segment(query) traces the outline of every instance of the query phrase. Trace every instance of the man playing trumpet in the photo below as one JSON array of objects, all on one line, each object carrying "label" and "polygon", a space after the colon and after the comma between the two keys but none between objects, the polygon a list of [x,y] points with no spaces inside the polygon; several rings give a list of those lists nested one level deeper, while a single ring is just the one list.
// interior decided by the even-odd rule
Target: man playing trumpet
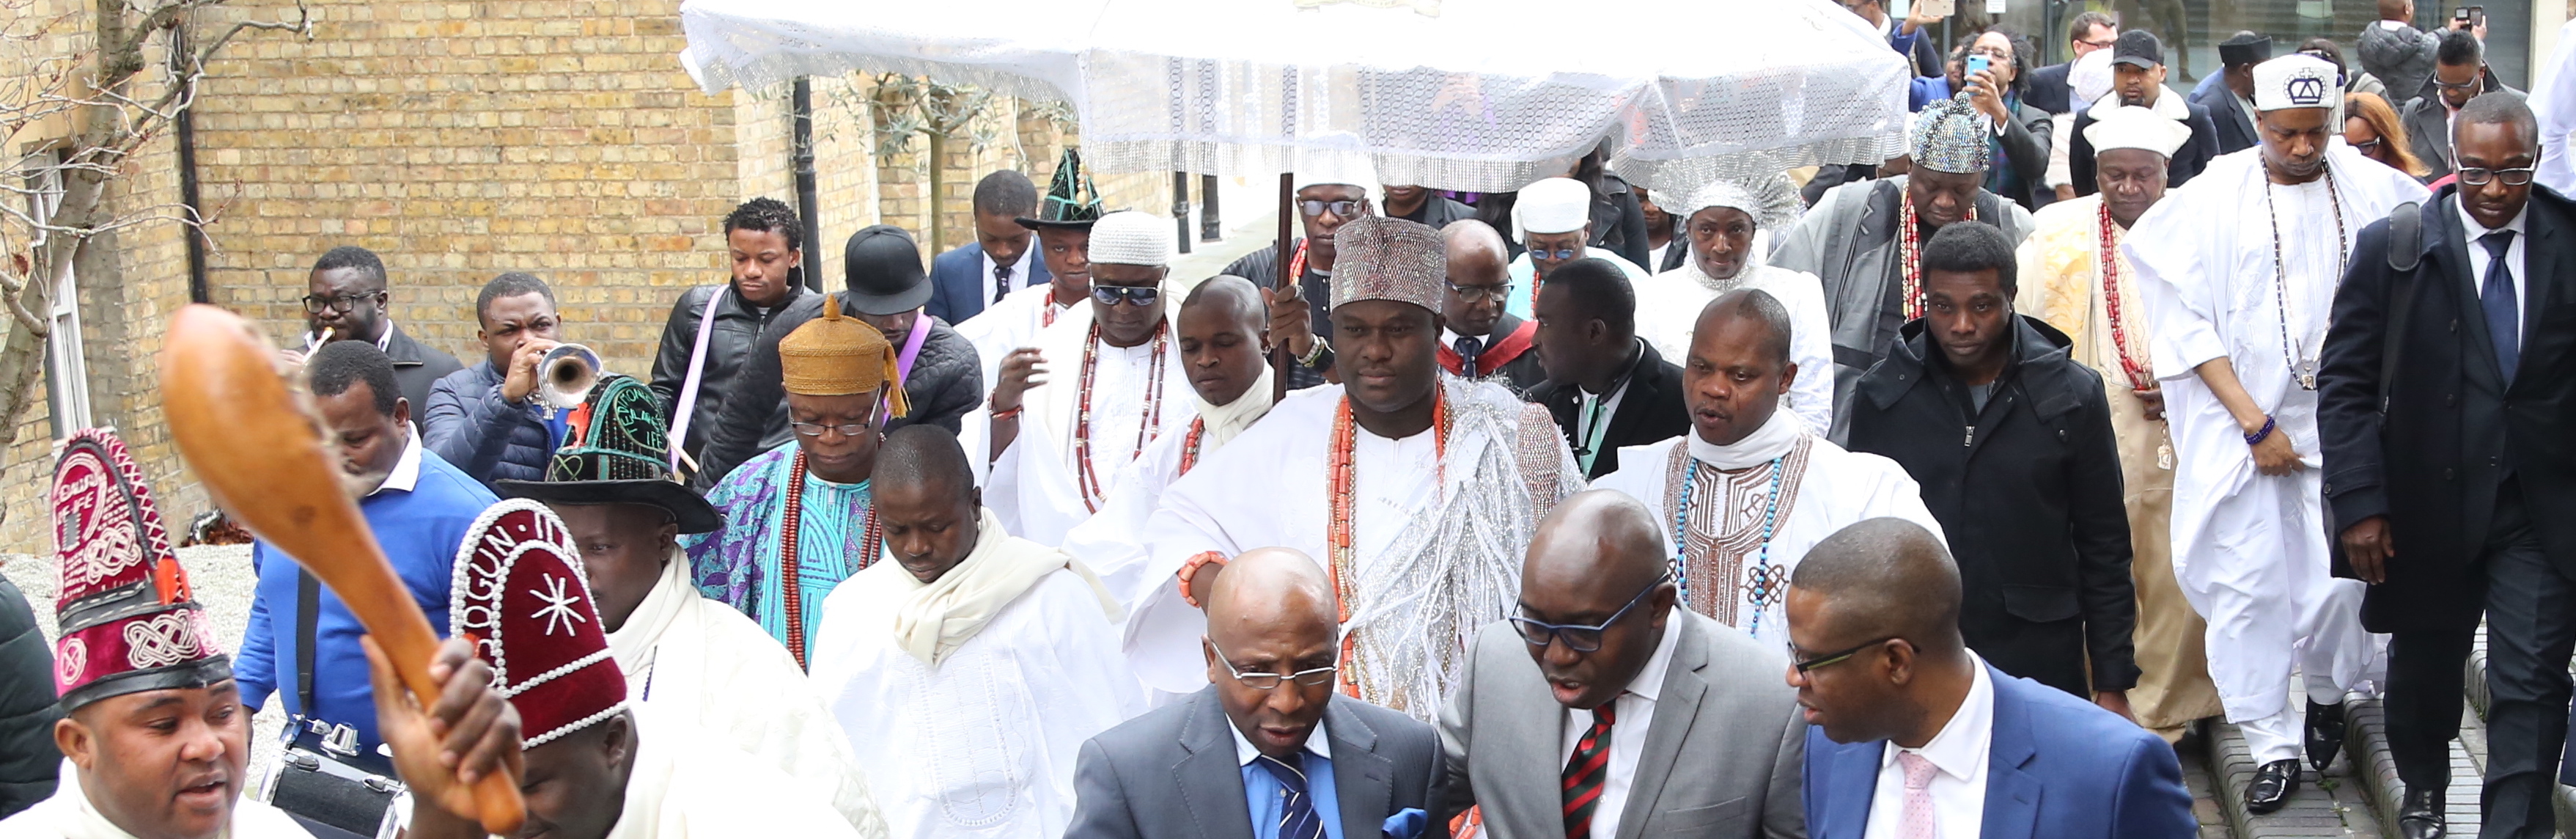
[{"label": "man playing trumpet", "polygon": [[565,432],[564,412],[549,407],[541,397],[546,375],[541,362],[558,344],[560,320],[550,287],[533,275],[514,272],[499,275],[485,285],[477,297],[478,338],[488,351],[487,361],[450,374],[432,386],[420,428],[428,448],[489,487],[499,480],[542,481],[548,459]]}]

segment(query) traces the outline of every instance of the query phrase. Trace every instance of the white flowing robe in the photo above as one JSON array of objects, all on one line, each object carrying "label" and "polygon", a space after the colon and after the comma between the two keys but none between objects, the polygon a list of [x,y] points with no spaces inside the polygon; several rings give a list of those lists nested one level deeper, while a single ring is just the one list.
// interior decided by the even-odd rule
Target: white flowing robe
[{"label": "white flowing robe", "polygon": [[[1799,372],[1783,405],[1820,434],[1830,431],[1833,414],[1834,383],[1829,329],[1821,283],[1813,274],[1749,262],[1738,275],[1738,288],[1762,290],[1774,298],[1787,310],[1791,324],[1791,359]],[[1696,323],[1703,309],[1721,294],[1691,260],[1686,260],[1681,266],[1636,284],[1636,331],[1669,362],[1686,368]]]},{"label": "white flowing robe", "polygon": [[[1783,411],[1776,413],[1763,430],[1731,447],[1718,447],[1700,440],[1695,432],[1651,444],[1621,448],[1619,470],[1600,479],[1593,488],[1619,490],[1641,501],[1654,515],[1667,557],[1676,557],[1673,507],[1679,497],[1674,450],[1687,444],[1686,456],[1699,461],[1698,481],[1690,497],[1689,540],[1696,548],[1714,543],[1722,548],[1694,550],[1693,561],[1726,553],[1718,563],[1733,573],[1721,576],[1703,568],[1682,568],[1695,585],[1732,575],[1732,591],[1724,603],[1701,590],[1692,591],[1690,608],[1788,650],[1785,581],[1812,546],[1845,527],[1870,518],[1897,517],[1919,524],[1946,543],[1945,533],[1921,499],[1918,484],[1895,462],[1882,456],[1843,450]],[[1758,533],[1766,516],[1776,519],[1766,551]],[[1781,459],[1779,489],[1772,489],[1770,460]],[[1736,476],[1721,475],[1720,467],[1743,470]]]},{"label": "white flowing robe", "polygon": [[882,562],[849,579],[826,600],[813,658],[813,677],[840,720],[894,837],[1050,837],[1062,834],[1074,810],[1074,765],[1082,743],[1142,710],[1142,693],[1117,651],[1117,630],[1092,586],[1069,568],[1051,572],[992,617],[975,635],[931,667],[902,648],[895,631],[896,616],[911,595],[925,587],[897,562]]},{"label": "white flowing robe", "polygon": [[1038,334],[1053,323],[1074,320],[1089,321],[1092,308],[1085,299],[1067,307],[1057,307],[1053,302],[1053,284],[1049,283],[1015,290],[977,314],[952,326],[957,333],[968,340],[978,353],[983,382],[988,391],[997,381],[998,368],[1003,358],[1013,350],[1035,346]]},{"label": "white flowing robe", "polygon": [[[1159,437],[1181,433],[1196,414],[1196,396],[1189,383],[1176,332],[1167,330],[1163,344],[1159,401],[1149,403],[1157,342],[1151,340],[1123,349],[1089,339],[1088,304],[1075,307],[1085,316],[1059,320],[1036,336],[1046,370],[1043,383],[1025,392],[1017,436],[1000,457],[992,460],[984,485],[986,502],[1011,534],[1050,546],[1062,544],[1066,533],[1095,512],[1082,479],[1075,438],[1083,407],[1081,377],[1085,344],[1095,344],[1097,361],[1089,406],[1089,461],[1103,502],[1113,494],[1128,462]],[[990,404],[965,415],[960,438],[973,461],[990,452]]]},{"label": "white flowing robe", "polygon": [[715,839],[719,837],[823,837],[827,839],[879,839],[885,836],[882,824],[864,834],[821,797],[781,793],[796,787],[786,775],[686,721],[671,719],[648,706],[633,709],[638,741],[620,817],[605,839]]},{"label": "white flowing robe", "polygon": [[[1342,662],[1366,700],[1428,720],[1456,680],[1472,632],[1505,616],[1518,591],[1518,572],[1528,540],[1546,510],[1584,485],[1562,435],[1542,408],[1522,402],[1499,384],[1467,382],[1442,373],[1452,428],[1444,453],[1435,428],[1400,440],[1380,437],[1353,423],[1352,579],[1341,580],[1354,654]],[[1143,592],[1129,619],[1125,648],[1148,687],[1181,694],[1208,684],[1199,639],[1205,630],[1204,614],[1181,598],[1171,580],[1188,558],[1210,550],[1229,557],[1260,547],[1293,547],[1329,567],[1329,456],[1343,388],[1327,385],[1290,394],[1256,424],[1168,487],[1144,531],[1149,565],[1134,579]]]},{"label": "white flowing robe", "polygon": [[651,592],[621,627],[607,638],[625,678],[631,703],[656,709],[666,718],[692,723],[785,774],[806,796],[829,803],[865,835],[883,836],[884,826],[848,748],[847,738],[784,646],[740,612],[703,597],[691,583],[687,555],[675,550]]},{"label": "white flowing robe", "polygon": [[[136,839],[106,819],[87,798],[79,782],[79,769],[67,758],[60,763],[58,785],[54,794],[0,821],[0,837],[7,839]],[[245,795],[234,800],[232,823],[218,839],[308,839],[313,835],[281,810]]]},{"label": "white flowing robe", "polygon": [[[2259,720],[2283,713],[2294,651],[2309,675],[2349,689],[2369,676],[2372,643],[2357,621],[2361,582],[2331,579],[2321,506],[2316,391],[2301,389],[2291,364],[2316,361],[2352,239],[2400,203],[2425,200],[2428,191],[2408,176],[2365,159],[2336,139],[2326,159],[2344,230],[2338,236],[2335,206],[2326,200],[2326,178],[2298,187],[2268,184],[2259,147],[2219,157],[2187,185],[2170,192],[2135,224],[2122,244],[2150,309],[2152,366],[2163,387],[2174,455],[2171,546],[2176,575],[2193,607],[2209,620],[2207,643],[2212,676],[2231,721]],[[2200,363],[2227,357],[2244,388],[2296,450],[2305,468],[2280,477],[2259,475],[2239,424],[2195,372]],[[2277,280],[2272,214],[2264,210],[2267,185],[2280,222],[2279,248],[2287,262],[2286,283]]]}]

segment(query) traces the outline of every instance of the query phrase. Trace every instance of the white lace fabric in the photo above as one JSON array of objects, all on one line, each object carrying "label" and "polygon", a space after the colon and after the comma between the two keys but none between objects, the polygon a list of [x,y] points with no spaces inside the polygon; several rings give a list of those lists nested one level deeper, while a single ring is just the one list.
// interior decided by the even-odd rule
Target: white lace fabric
[{"label": "white lace fabric", "polygon": [[1725,0],[1680,4],[1651,0],[1590,0],[1585,18],[1653,22],[1612,39],[1549,26],[1565,11],[1559,0],[1483,0],[1441,3],[1436,14],[1373,3],[1304,4],[1295,0],[982,0],[971,15],[940,3],[813,3],[808,0],[687,0],[681,18],[690,45],[681,60],[705,90],[770,90],[797,76],[894,71],[981,86],[1022,98],[1068,101],[1080,116],[1086,161],[1102,172],[1182,171],[1234,176],[1277,174],[1363,157],[1383,182],[1472,191],[1506,191],[1564,171],[1606,137],[1611,171],[1656,190],[1683,194],[1718,178],[1767,175],[1804,165],[1879,162],[1903,150],[1908,64],[1859,18],[1825,0]]}]

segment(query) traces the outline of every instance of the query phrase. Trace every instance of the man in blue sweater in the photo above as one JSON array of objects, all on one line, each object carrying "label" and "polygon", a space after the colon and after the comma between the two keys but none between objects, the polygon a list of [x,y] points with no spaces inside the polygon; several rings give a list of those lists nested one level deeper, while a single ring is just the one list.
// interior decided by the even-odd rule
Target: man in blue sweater
[{"label": "man in blue sweater", "polygon": [[552,454],[564,435],[564,412],[548,409],[537,392],[543,375],[537,368],[544,355],[558,346],[560,320],[551,290],[541,279],[527,273],[511,272],[497,276],[483,287],[477,298],[478,338],[487,349],[487,360],[445,376],[431,387],[426,406],[414,406],[425,414],[419,427],[427,448],[487,487],[497,480],[541,481]]},{"label": "man in blue sweater", "polygon": [[[343,468],[343,488],[359,500],[361,511],[394,568],[434,628],[447,628],[452,561],[476,518],[497,499],[482,485],[424,447],[410,428],[410,405],[399,395],[390,359],[370,344],[353,341],[328,343],[307,360],[309,388]],[[244,704],[256,712],[275,691],[291,714],[355,727],[367,755],[379,741],[367,663],[357,640],[365,631],[335,593],[315,583],[307,594],[299,565],[273,545],[260,540],[252,553],[257,582],[247,626],[234,673]],[[299,684],[299,654],[309,631],[312,641],[310,702]],[[308,631],[300,621],[309,596],[314,617]]]}]

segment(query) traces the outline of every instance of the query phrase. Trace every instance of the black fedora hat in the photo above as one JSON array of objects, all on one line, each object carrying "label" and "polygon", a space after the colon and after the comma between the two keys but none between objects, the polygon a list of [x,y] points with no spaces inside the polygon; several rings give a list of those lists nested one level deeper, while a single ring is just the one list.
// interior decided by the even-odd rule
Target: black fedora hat
[{"label": "black fedora hat", "polygon": [[870,315],[896,315],[922,308],[932,298],[933,288],[923,268],[919,248],[911,234],[899,227],[879,224],[860,229],[846,241],[844,255],[845,293],[842,299],[849,310]]},{"label": "black fedora hat", "polygon": [[643,382],[628,376],[612,374],[600,378],[583,405],[571,413],[569,435],[550,460],[543,481],[497,480],[494,488],[503,496],[564,505],[635,504],[657,507],[670,513],[684,535],[716,530],[722,522],[714,508],[700,496],[673,480],[667,460],[669,442],[657,398]]},{"label": "black fedora hat", "polygon": [[1033,230],[1050,228],[1087,230],[1105,213],[1098,192],[1088,175],[1083,173],[1078,150],[1069,146],[1064,152],[1052,177],[1049,191],[1042,199],[1037,218],[1023,217],[1015,219],[1018,224]]}]

